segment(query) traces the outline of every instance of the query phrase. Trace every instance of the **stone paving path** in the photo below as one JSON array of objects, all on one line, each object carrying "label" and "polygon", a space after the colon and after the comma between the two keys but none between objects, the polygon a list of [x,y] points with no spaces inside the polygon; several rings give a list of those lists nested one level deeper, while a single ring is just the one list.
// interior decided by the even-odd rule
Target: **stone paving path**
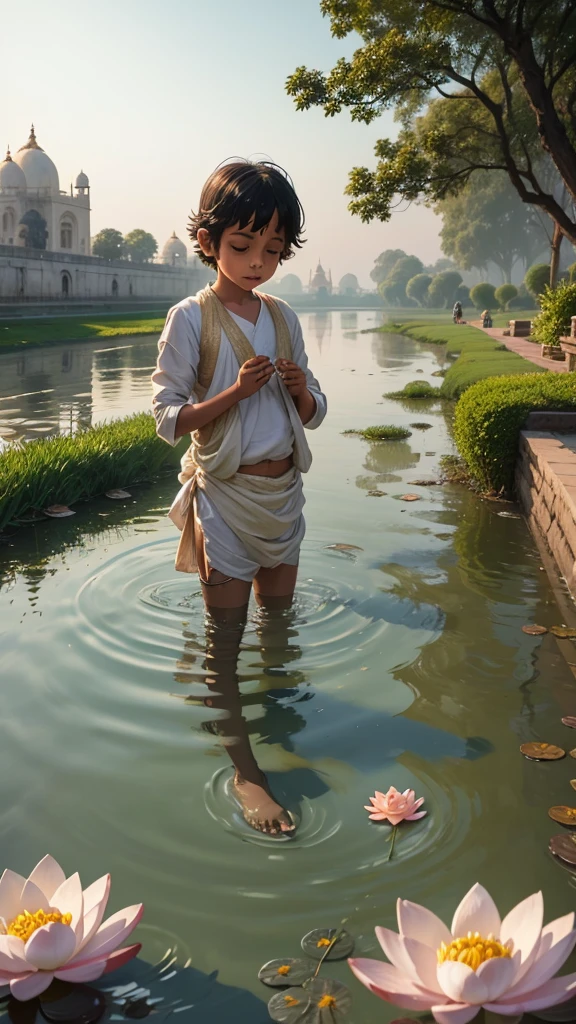
[{"label": "stone paving path", "polygon": [[540,346],[532,342],[525,338],[505,336],[502,328],[483,328],[476,324],[471,324],[473,326],[494,338],[501,341],[509,350],[514,352],[538,366],[542,367],[552,372],[563,373],[568,371],[568,361],[561,362],[544,358],[541,355]]}]

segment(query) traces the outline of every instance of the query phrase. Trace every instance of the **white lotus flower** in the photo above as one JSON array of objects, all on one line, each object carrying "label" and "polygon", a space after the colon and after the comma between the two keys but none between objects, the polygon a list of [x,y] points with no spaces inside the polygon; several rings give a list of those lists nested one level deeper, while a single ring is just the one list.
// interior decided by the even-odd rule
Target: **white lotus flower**
[{"label": "white lotus flower", "polygon": [[140,921],[143,911],[142,903],[119,911],[102,924],[110,889],[110,875],[103,876],[83,891],[78,873],[67,878],[59,864],[51,856],[45,856],[38,864],[27,879],[11,870],[5,870],[0,880],[0,989],[9,986],[12,995],[19,1000],[28,1000],[43,993],[55,978],[73,982],[90,982],[129,961],[140,951],[140,943],[117,949]]},{"label": "white lotus flower", "polygon": [[468,1024],[481,1009],[505,1016],[516,1016],[546,1009],[571,999],[576,993],[576,973],[553,977],[575,947],[574,912],[543,926],[543,899],[540,891],[518,904],[502,921],[494,901],[483,887],[477,883],[464,898],[455,912],[451,930],[427,908],[399,899],[397,909],[399,934],[382,927],[376,929],[377,937],[390,963],[367,959],[352,959],[348,961],[355,975],[373,993],[402,1008],[417,1011],[431,1011],[438,1024]]}]

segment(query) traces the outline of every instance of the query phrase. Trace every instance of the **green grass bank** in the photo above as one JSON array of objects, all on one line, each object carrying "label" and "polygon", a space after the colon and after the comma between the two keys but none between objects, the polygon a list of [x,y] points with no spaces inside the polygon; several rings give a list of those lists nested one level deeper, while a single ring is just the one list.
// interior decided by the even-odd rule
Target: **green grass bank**
[{"label": "green grass bank", "polygon": [[56,436],[11,446],[0,455],[0,531],[22,525],[29,513],[57,504],[71,506],[101,494],[110,489],[151,480],[170,467],[176,468],[188,442],[184,437],[174,449],[156,436],[154,417],[148,413],[138,413],[123,419],[93,427],[71,436]]},{"label": "green grass bank", "polygon": [[24,348],[32,348],[59,343],[99,339],[131,335],[160,334],[164,325],[165,313],[134,312],[115,315],[99,315],[93,313],[75,316],[55,317],[41,317],[29,319],[0,320],[0,351]]},{"label": "green grass bank", "polygon": [[440,397],[447,399],[456,399],[474,383],[491,377],[517,375],[527,373],[544,372],[518,355],[506,349],[499,340],[493,338],[474,327],[466,325],[454,325],[445,316],[444,323],[427,320],[410,320],[388,325],[381,329],[406,335],[424,343],[446,345],[446,355],[457,357],[447,371],[440,388]]}]

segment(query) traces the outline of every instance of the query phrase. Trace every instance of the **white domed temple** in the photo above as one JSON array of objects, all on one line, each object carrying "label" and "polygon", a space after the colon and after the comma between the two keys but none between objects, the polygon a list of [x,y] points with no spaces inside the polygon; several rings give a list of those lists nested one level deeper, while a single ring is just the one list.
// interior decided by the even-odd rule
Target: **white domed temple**
[{"label": "white domed temple", "polygon": [[90,188],[88,176],[81,170],[69,192],[61,191],[57,167],[39,144],[32,126],[28,142],[12,156],[9,149],[4,160],[0,165],[0,244],[60,252],[89,255],[90,250]]},{"label": "white domed temple", "polygon": [[67,191],[61,189],[57,167],[38,142],[33,125],[28,140],[13,156],[9,149],[0,165],[0,304],[64,301],[92,301],[96,304],[119,300],[135,305],[152,300],[178,300],[199,290],[214,275],[195,257],[189,259],[185,244],[173,233],[164,246],[158,263],[141,263],[125,259],[109,260],[90,255],[90,180],[82,169]]}]

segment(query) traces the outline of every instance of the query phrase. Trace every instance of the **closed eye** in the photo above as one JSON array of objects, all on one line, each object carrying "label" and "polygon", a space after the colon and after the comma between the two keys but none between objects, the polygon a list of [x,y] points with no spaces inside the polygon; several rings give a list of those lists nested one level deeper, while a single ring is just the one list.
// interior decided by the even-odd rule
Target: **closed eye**
[{"label": "closed eye", "polygon": [[244,247],[238,247],[231,244],[231,248],[235,251],[241,253],[242,253],[248,250],[248,246]]}]

